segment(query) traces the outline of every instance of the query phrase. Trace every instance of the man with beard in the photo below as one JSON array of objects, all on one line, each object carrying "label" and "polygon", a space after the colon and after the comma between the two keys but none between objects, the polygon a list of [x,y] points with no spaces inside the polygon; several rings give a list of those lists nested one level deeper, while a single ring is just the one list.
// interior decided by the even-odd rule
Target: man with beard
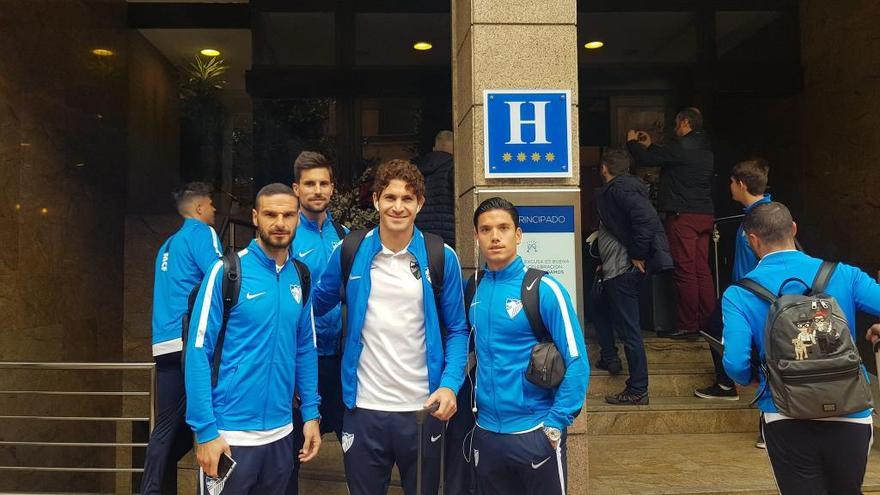
[{"label": "man with beard", "polygon": [[[304,150],[295,161],[293,190],[300,202],[299,223],[290,254],[307,265],[313,277],[317,280],[325,269],[331,254],[347,233],[347,229],[336,223],[327,208],[334,193],[333,172],[331,164],[322,154]],[[342,322],[340,304],[315,320],[318,358],[318,388],[320,397],[321,433],[334,432],[341,439],[343,409],[340,372],[339,343]],[[298,462],[288,484],[287,495],[298,495],[298,476],[299,466]],[[296,408],[294,418],[298,417],[300,408]]]},{"label": "man with beard", "polygon": [[[433,241],[413,225],[424,200],[425,188],[422,175],[414,165],[404,160],[391,160],[378,168],[373,186],[373,202],[379,213],[379,227],[366,231],[352,232],[332,255],[313,296],[315,313],[321,315],[337,306],[341,299],[340,288],[344,286],[347,315],[341,367],[343,400],[347,408],[344,414],[342,444],[348,489],[352,495],[373,495],[387,492],[393,466],[398,466],[406,495],[416,495],[417,451],[420,441],[423,447],[423,495],[438,492],[443,425],[456,411],[456,394],[464,380],[468,336],[464,315],[460,264],[454,251],[435,237]],[[430,405],[438,405],[419,438],[415,413]],[[348,252],[348,246],[356,247],[347,275],[343,274],[342,252]],[[444,269],[429,264],[429,254],[438,245]]]},{"label": "man with beard", "polygon": [[187,421],[196,435],[196,454],[200,469],[200,483],[206,483],[205,476],[216,478],[221,455],[226,454],[237,463],[225,483],[224,494],[283,494],[294,467],[293,429],[300,426],[292,423],[292,404],[295,393],[301,399],[304,441],[298,459],[305,463],[316,456],[320,445],[317,381],[317,359],[313,318],[305,280],[308,268],[298,267],[289,255],[289,247],[298,222],[298,200],[289,186],[275,183],[262,188],[257,195],[252,217],[259,236],[238,254],[240,287],[236,304],[224,315],[224,286],[226,260],[216,262],[202,284],[195,302],[186,346],[185,379],[187,398]]}]

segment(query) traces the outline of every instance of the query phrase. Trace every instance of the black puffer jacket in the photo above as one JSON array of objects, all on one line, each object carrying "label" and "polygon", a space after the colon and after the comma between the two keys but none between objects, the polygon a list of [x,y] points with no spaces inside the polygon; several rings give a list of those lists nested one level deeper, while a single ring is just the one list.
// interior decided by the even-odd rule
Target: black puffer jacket
[{"label": "black puffer jacket", "polygon": [[703,131],[693,131],[685,136],[674,140],[667,146],[652,145],[646,149],[635,140],[627,142],[627,148],[639,166],[661,166],[658,206],[660,211],[669,212],[714,214],[714,207],[711,195],[712,181],[714,170],[714,155],[710,144]]},{"label": "black puffer jacket", "polygon": [[416,225],[421,230],[433,233],[441,236],[446,244],[455,247],[455,234],[454,171],[453,155],[440,151],[433,151],[425,156],[417,165],[425,179],[425,204],[416,217]]},{"label": "black puffer jacket", "polygon": [[647,271],[651,273],[673,269],[673,261],[669,252],[668,240],[658,215],[649,200],[647,184],[637,177],[628,174],[616,177],[597,191],[596,202],[600,219],[611,234],[625,247],[631,259],[645,260]]}]

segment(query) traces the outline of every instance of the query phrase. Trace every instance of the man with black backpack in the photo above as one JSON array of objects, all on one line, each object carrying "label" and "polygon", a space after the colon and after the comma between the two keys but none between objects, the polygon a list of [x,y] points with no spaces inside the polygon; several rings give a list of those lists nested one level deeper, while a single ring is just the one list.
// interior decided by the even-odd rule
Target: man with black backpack
[{"label": "man with black backpack", "polygon": [[[294,467],[293,429],[302,427],[305,440],[299,452],[299,461],[307,462],[316,456],[321,442],[319,427],[316,339],[311,311],[310,278],[307,266],[289,256],[289,247],[298,222],[298,201],[290,187],[276,183],[263,187],[257,195],[252,219],[259,235],[245,249],[214,264],[201,286],[193,304],[184,357],[187,400],[187,421],[196,435],[196,454],[206,492],[209,481],[203,477],[224,477],[223,469],[218,473],[218,463],[228,472],[224,489],[226,493],[264,495],[283,494]],[[292,423],[292,407],[295,393],[300,399],[303,425]],[[223,455],[232,459],[220,464]]]},{"label": "man with black backpack", "polygon": [[880,316],[880,286],[859,269],[845,264],[824,262],[795,250],[796,226],[788,209],[779,202],[758,205],[744,219],[743,228],[752,249],[760,260],[757,267],[726,290],[722,299],[724,348],[723,363],[727,374],[739,384],[749,384],[754,376],[751,354],[754,344],[760,357],[759,388],[757,402],[762,414],[762,426],[768,453],[779,490],[783,495],[824,494],[859,494],[863,480],[873,432],[871,395],[865,371],[854,343],[855,335],[852,328],[857,310]]},{"label": "man with black backpack", "polygon": [[[342,376],[343,400],[347,408],[343,421],[342,445],[348,489],[352,495],[372,495],[386,493],[394,464],[398,466],[405,494],[416,495],[419,476],[419,452],[423,454],[423,495],[437,493],[445,423],[456,412],[456,394],[463,382],[467,357],[467,328],[464,317],[460,264],[454,252],[437,236],[422,232],[413,224],[424,201],[424,180],[418,169],[406,160],[391,160],[378,167],[373,185],[374,205],[379,213],[379,227],[350,233],[333,253],[313,296],[315,314],[321,316],[342,302],[346,303],[347,323],[343,331]],[[417,413],[428,405],[437,407],[422,430],[416,423]]]},{"label": "man with black backpack", "polygon": [[517,253],[517,245],[523,240],[517,210],[509,201],[496,197],[481,202],[474,214],[475,237],[486,264],[468,284],[467,297],[469,322],[474,333],[477,364],[475,411],[477,415],[472,454],[479,487],[483,495],[562,495],[566,493],[566,428],[571,424],[583,405],[589,380],[589,366],[583,335],[568,293],[556,279],[541,271],[527,268]]},{"label": "man with black backpack", "polygon": [[[321,276],[334,249],[340,245],[348,230],[336,221],[327,209],[334,193],[333,172],[331,164],[323,154],[304,150],[294,161],[294,182],[292,187],[300,202],[299,221],[290,255],[308,266],[310,272],[316,280]],[[318,386],[320,398],[321,434],[332,432],[341,440],[343,410],[340,370],[339,344],[342,322],[342,307],[338,306],[315,320],[318,360]],[[286,495],[298,495],[298,463],[290,479]],[[295,408],[295,422],[299,415],[299,408]]]},{"label": "man with black backpack", "polygon": [[215,219],[215,210],[211,196],[211,187],[204,183],[193,181],[174,194],[177,211],[185,219],[181,228],[165,241],[160,248],[155,263],[152,317],[152,351],[156,366],[157,390],[157,422],[151,434],[147,450],[140,492],[147,495],[177,492],[177,462],[192,449],[192,433],[185,423],[185,396],[183,371],[181,367],[182,335],[182,319],[187,311],[188,298],[192,290],[198,286],[206,274],[221,255],[221,248],[218,237],[212,226]]}]

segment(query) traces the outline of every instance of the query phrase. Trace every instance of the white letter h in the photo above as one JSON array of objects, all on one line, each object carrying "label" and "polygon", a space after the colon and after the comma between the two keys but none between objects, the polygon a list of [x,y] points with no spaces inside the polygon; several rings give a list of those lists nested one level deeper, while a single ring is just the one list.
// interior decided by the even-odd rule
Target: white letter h
[{"label": "white letter h", "polygon": [[[538,101],[534,102],[504,102],[509,106],[510,114],[510,140],[504,144],[550,144],[546,138],[546,106],[550,101]],[[530,143],[523,142],[521,135],[522,125],[535,125],[535,140]],[[524,103],[529,103],[533,105],[535,110],[535,116],[534,120],[522,120],[521,115],[521,105]]]}]

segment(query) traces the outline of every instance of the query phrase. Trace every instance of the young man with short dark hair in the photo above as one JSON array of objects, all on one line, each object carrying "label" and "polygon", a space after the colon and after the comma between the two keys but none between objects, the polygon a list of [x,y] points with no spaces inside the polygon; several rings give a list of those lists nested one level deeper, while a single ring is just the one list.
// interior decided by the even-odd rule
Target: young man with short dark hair
[{"label": "young man with short dark hair", "polygon": [[[187,397],[187,421],[196,435],[196,453],[203,485],[207,483],[205,476],[216,477],[221,454],[229,455],[237,464],[225,483],[224,492],[246,495],[279,495],[284,493],[294,467],[294,451],[299,448],[299,460],[306,463],[317,455],[320,444],[316,341],[309,294],[305,283],[307,268],[297,266],[288,250],[297,226],[299,203],[290,186],[276,183],[263,187],[256,196],[253,220],[258,235],[245,249],[237,253],[240,263],[240,285],[236,303],[226,312],[224,289],[227,268],[224,259],[215,263],[202,284],[195,301],[186,347],[185,378]],[[301,400],[302,422],[293,425],[293,399],[296,394]],[[304,443],[294,446],[293,430],[303,429]]]},{"label": "young man with short dark hair", "polygon": [[[771,195],[766,193],[768,181],[769,165],[763,158],[754,158],[735,164],[731,172],[730,189],[733,200],[743,205],[745,215],[759,205],[772,202]],[[735,384],[724,371],[720,355],[715,350],[711,350],[716,377],[714,384],[708,387],[694,389],[694,395],[701,398],[710,399],[735,400],[739,398]],[[750,246],[742,225],[737,228],[731,282],[735,283],[757,266],[759,260]],[[721,309],[719,304],[710,317],[706,332],[720,340],[722,332]],[[763,441],[760,437],[756,445],[759,447],[764,446]]]},{"label": "young man with short dark hair", "polygon": [[[764,436],[773,474],[781,494],[790,495],[821,493],[860,494],[873,434],[872,411],[871,407],[843,416],[822,417],[838,409],[825,401],[813,405],[812,410],[827,412],[818,419],[797,419],[781,413],[777,397],[788,397],[789,389],[782,391],[772,388],[779,385],[778,378],[769,384],[765,371],[774,367],[780,374],[784,363],[791,371],[791,375],[781,377],[786,388],[797,382],[811,384],[810,394],[822,391],[816,369],[803,368],[813,360],[825,357],[825,349],[833,348],[831,342],[844,342],[832,332],[849,326],[850,338],[855,339],[856,310],[880,316],[880,285],[856,267],[838,263],[821,292],[824,298],[800,307],[797,321],[787,323],[807,330],[801,339],[796,337],[791,343],[791,355],[800,345],[807,346],[800,358],[771,363],[767,359],[769,354],[779,357],[780,349],[765,349],[765,326],[771,310],[778,316],[785,306],[778,308],[767,300],[772,295],[803,295],[806,285],[815,287],[823,261],[796,250],[794,241],[797,228],[788,209],[780,203],[773,202],[756,206],[744,219],[743,228],[752,249],[760,262],[745,278],[762,290],[734,284],[725,291],[722,299],[724,352],[723,363],[727,374],[738,383],[746,386],[753,377],[752,348],[765,365],[759,373],[760,384],[757,405],[761,411]],[[845,361],[854,363],[854,373],[824,378],[855,379],[866,372],[853,348],[854,355]],[[842,387],[850,397],[858,392],[858,387]],[[809,402],[805,396],[798,395],[798,405],[804,406]],[[829,295],[836,303],[828,316]],[[868,402],[870,394],[865,385],[864,404]],[[843,318],[838,318],[835,312],[838,306]],[[789,407],[794,399],[785,398]],[[773,331],[780,331],[773,322]]]},{"label": "young man with short dark hair", "polygon": [[[320,316],[338,305],[341,300],[340,288],[344,285],[347,316],[341,365],[343,400],[347,408],[343,421],[342,445],[348,489],[352,495],[373,495],[387,491],[393,466],[398,466],[405,493],[412,495],[416,493],[417,451],[420,441],[423,446],[423,494],[436,493],[440,475],[440,453],[445,423],[456,411],[456,394],[463,382],[467,358],[468,334],[464,316],[460,264],[453,250],[436,237],[431,241],[413,224],[424,201],[425,187],[422,175],[414,165],[404,160],[391,160],[378,167],[373,185],[373,202],[379,213],[379,226],[368,231],[352,232],[333,253],[314,293],[315,314]],[[417,434],[416,413],[431,404],[438,407],[426,424],[421,439]],[[439,248],[444,265],[442,277],[429,263],[431,245]],[[347,277],[343,274],[343,255],[348,245],[357,248],[349,262]]]},{"label": "young man with short dark hair", "polygon": [[[313,278],[317,281],[327,266],[331,253],[340,244],[349,229],[336,223],[328,208],[335,191],[332,165],[324,155],[313,151],[303,151],[294,161],[294,182],[292,187],[299,200],[300,207],[298,227],[291,248],[291,255],[307,265]],[[327,313],[315,319],[318,359],[318,387],[320,396],[321,434],[332,432],[341,440],[343,410],[340,370],[339,344],[342,322],[341,307],[338,305]],[[295,495],[299,493],[298,486],[299,463],[290,479],[286,495]],[[295,419],[299,414],[299,408],[295,408]]]},{"label": "young man with short dark hair", "polygon": [[[524,286],[525,277],[531,274],[516,251],[522,239],[518,213],[511,203],[497,196],[481,203],[474,213],[474,235],[485,263],[477,280],[476,290],[468,311],[475,338],[477,365],[475,408],[478,418],[473,440],[473,461],[481,494],[487,495],[562,495],[566,493],[567,452],[565,431],[583,406],[589,378],[589,366],[583,335],[567,290],[554,278],[546,273]],[[527,376],[532,354],[539,342],[532,326],[523,293],[537,290],[537,310],[551,342],[564,366],[558,385],[548,388],[534,384]]]},{"label": "young man with short dark hair", "polygon": [[615,328],[619,330],[623,341],[629,374],[624,391],[605,397],[606,402],[617,405],[644,405],[648,403],[648,365],[643,343],[639,318],[639,292],[645,274],[672,269],[673,263],[662,224],[649,199],[647,184],[629,173],[631,158],[625,150],[609,149],[602,154],[600,170],[605,185],[597,191],[596,201],[600,223],[598,239],[603,285],[600,301],[590,301],[600,346],[600,359],[596,366],[614,375],[622,369],[615,340]]},{"label": "young man with short dark hair", "polygon": [[188,308],[189,295],[221,255],[222,247],[212,226],[215,220],[215,213],[209,184],[192,181],[174,194],[177,211],[185,219],[181,228],[165,241],[160,248],[156,260],[153,296],[152,335],[152,350],[156,365],[157,387],[157,422],[151,434],[146,456],[140,493],[151,494],[168,493],[177,489],[177,463],[192,447],[192,433],[185,423],[185,391],[181,365],[182,337],[182,320]]}]

